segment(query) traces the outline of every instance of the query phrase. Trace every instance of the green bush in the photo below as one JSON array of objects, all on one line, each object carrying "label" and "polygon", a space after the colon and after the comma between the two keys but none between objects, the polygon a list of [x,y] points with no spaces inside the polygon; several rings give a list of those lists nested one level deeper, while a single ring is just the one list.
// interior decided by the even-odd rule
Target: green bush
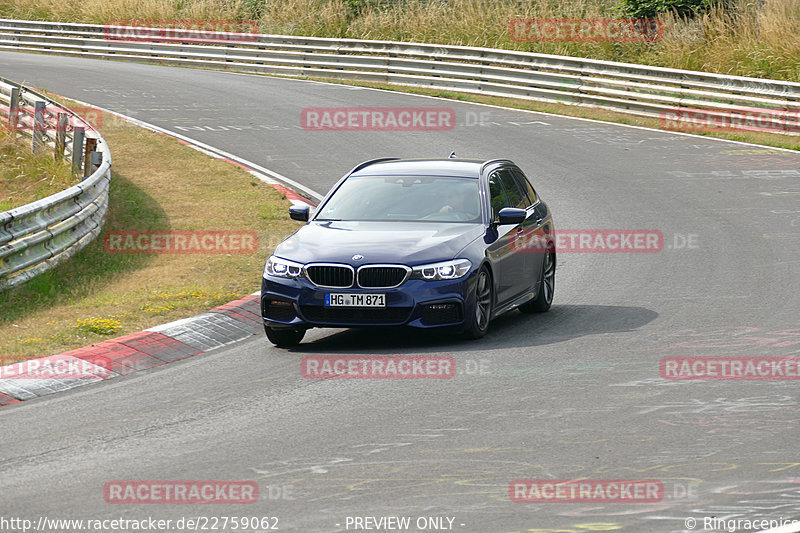
[{"label": "green bush", "polygon": [[622,0],[621,9],[625,15],[634,18],[652,18],[657,16],[661,13],[670,11],[675,12],[682,18],[693,18],[695,15],[704,13],[714,5],[727,5],[730,0]]}]

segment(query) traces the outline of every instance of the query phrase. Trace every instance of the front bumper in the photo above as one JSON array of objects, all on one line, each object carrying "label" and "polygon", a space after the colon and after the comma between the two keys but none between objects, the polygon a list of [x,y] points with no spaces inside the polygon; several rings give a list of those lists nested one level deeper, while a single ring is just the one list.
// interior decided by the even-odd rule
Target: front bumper
[{"label": "front bumper", "polygon": [[[262,279],[261,302],[262,317],[265,325],[276,328],[395,326],[405,325],[422,328],[462,326],[469,315],[470,298],[476,274],[472,272],[466,276],[457,280],[430,281],[410,279],[398,287],[390,289],[365,289],[359,288],[337,289],[319,288],[303,277],[293,280],[269,276]],[[386,294],[386,308],[325,307],[325,295],[330,293],[377,294]]]}]

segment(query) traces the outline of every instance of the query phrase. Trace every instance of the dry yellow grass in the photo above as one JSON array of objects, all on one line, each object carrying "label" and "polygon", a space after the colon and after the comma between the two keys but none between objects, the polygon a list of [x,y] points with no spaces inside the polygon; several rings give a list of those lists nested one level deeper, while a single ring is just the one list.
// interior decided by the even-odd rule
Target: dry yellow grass
[{"label": "dry yellow grass", "polygon": [[800,81],[800,3],[795,0],[767,0],[762,9],[757,9],[752,1],[739,0],[735,12],[726,12],[720,9],[715,9],[694,21],[687,23],[669,15],[661,17],[666,29],[663,40],[643,57],[643,62],[678,68],[783,80]]},{"label": "dry yellow grass", "polygon": [[[0,359],[47,355],[94,343],[114,335],[130,333],[161,323],[199,313],[259,289],[264,261],[276,244],[301,224],[288,219],[288,201],[279,193],[236,166],[209,157],[168,138],[125,123],[105,114],[101,132],[109,144],[113,157],[113,174],[110,192],[109,216],[101,236],[69,261],[18,288],[0,294]],[[250,254],[222,254],[140,255],[107,253],[103,244],[103,235],[117,230],[230,230],[255,231],[258,237],[258,252]]]},{"label": "dry yellow grass", "polygon": [[79,181],[72,176],[68,162],[55,162],[52,152],[46,150],[34,155],[31,149],[31,138],[20,134],[13,134],[6,129],[0,128],[0,213],[45,197],[65,189]]},{"label": "dry yellow grass", "polygon": [[514,49],[749,76],[800,81],[800,3],[795,0],[768,0],[760,10],[754,0],[736,0],[728,12],[716,9],[691,21],[677,19],[668,13],[659,17],[665,28],[663,40],[655,43],[514,42],[508,34],[508,22],[514,18],[574,18],[619,17],[618,0],[573,0],[568,2],[516,0],[399,0],[392,2],[368,2],[365,8],[355,9],[345,0],[196,0],[177,3],[165,0],[6,0],[0,8],[0,15],[8,17],[99,23],[115,20],[216,19],[256,19],[262,33],[415,41]]},{"label": "dry yellow grass", "polygon": [[5,0],[4,5],[1,9],[3,13],[12,13],[16,16],[36,20],[54,20],[80,22],[101,24],[111,20],[122,19],[135,19],[166,20],[178,18],[191,19],[227,19],[236,18],[239,14],[238,7],[241,1],[228,2],[224,0],[193,0],[185,2],[177,2],[161,0],[12,0]]}]

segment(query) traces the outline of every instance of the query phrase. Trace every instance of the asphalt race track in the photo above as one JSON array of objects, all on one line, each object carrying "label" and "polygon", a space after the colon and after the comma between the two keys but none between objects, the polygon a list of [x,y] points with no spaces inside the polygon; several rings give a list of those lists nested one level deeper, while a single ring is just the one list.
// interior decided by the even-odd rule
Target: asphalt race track
[{"label": "asphalt race track", "polygon": [[[664,248],[657,253],[561,253],[553,309],[545,315],[509,314],[494,322],[486,338],[474,342],[405,330],[311,330],[297,350],[276,350],[261,336],[178,363],[0,409],[0,516],[59,519],[159,518],[247,516],[278,518],[279,531],[332,533],[354,529],[354,517],[411,516],[410,531],[452,530],[473,533],[624,531],[639,532],[709,531],[703,519],[800,519],[800,404],[796,380],[666,380],[659,372],[661,358],[685,356],[798,356],[800,346],[800,154],[711,139],[337,85],[208,71],[2,52],[0,70],[4,77],[126,114],[227,151],[296,180],[321,194],[359,161],[382,156],[419,157],[507,157],[522,167],[553,210],[557,229],[659,230]],[[455,378],[430,380],[310,380],[300,376],[300,359],[308,354],[450,355],[457,361]],[[259,502],[249,505],[123,505],[104,501],[104,484],[116,480],[253,480],[259,485]],[[458,124],[449,131],[401,132],[327,132],[303,130],[300,111],[309,107],[453,107]],[[664,494],[659,502],[516,503],[509,499],[509,483],[518,479],[660,480]],[[438,528],[419,518],[448,517]],[[258,290],[260,272],[253,272],[253,289]]]}]

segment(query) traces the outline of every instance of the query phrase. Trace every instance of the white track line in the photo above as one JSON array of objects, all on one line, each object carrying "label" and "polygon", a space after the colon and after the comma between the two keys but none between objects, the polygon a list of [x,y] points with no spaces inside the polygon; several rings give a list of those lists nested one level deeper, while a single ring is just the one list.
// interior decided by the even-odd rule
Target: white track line
[{"label": "white track line", "polygon": [[[353,87],[361,89],[407,95],[417,97],[448,101],[463,104],[474,105],[510,111],[514,111],[560,118],[577,120],[620,127],[624,127],[653,132],[690,137],[698,139],[718,141],[742,145],[773,149],[798,154],[800,151],[786,148],[776,147],[768,145],[733,140],[710,136],[667,130],[581,117],[577,117],[547,112],[514,108],[491,104],[465,101],[439,96],[426,95],[396,90],[392,90],[330,82],[253,73],[239,72],[232,72],[221,70],[214,70],[218,72],[224,72],[235,75],[264,77],[344,87]],[[482,95],[478,93],[459,93],[471,96],[493,96],[491,95]],[[575,106],[576,108],[595,109],[602,109],[589,106]],[[530,102],[548,105],[546,102],[530,101]],[[395,85],[401,89],[406,86],[400,85]],[[642,118],[635,115],[629,115],[633,117]],[[455,89],[451,92],[460,92]]]},{"label": "white track line", "polygon": [[318,201],[322,199],[323,195],[298,182],[250,161],[202,142],[130,116],[89,103],[63,96],[63,98],[71,100],[82,106],[91,107],[119,117],[138,126],[182,140],[203,152],[215,157],[221,157],[229,159],[256,171],[250,173],[269,184],[275,183],[268,178],[285,184],[290,187],[303,192]]}]

